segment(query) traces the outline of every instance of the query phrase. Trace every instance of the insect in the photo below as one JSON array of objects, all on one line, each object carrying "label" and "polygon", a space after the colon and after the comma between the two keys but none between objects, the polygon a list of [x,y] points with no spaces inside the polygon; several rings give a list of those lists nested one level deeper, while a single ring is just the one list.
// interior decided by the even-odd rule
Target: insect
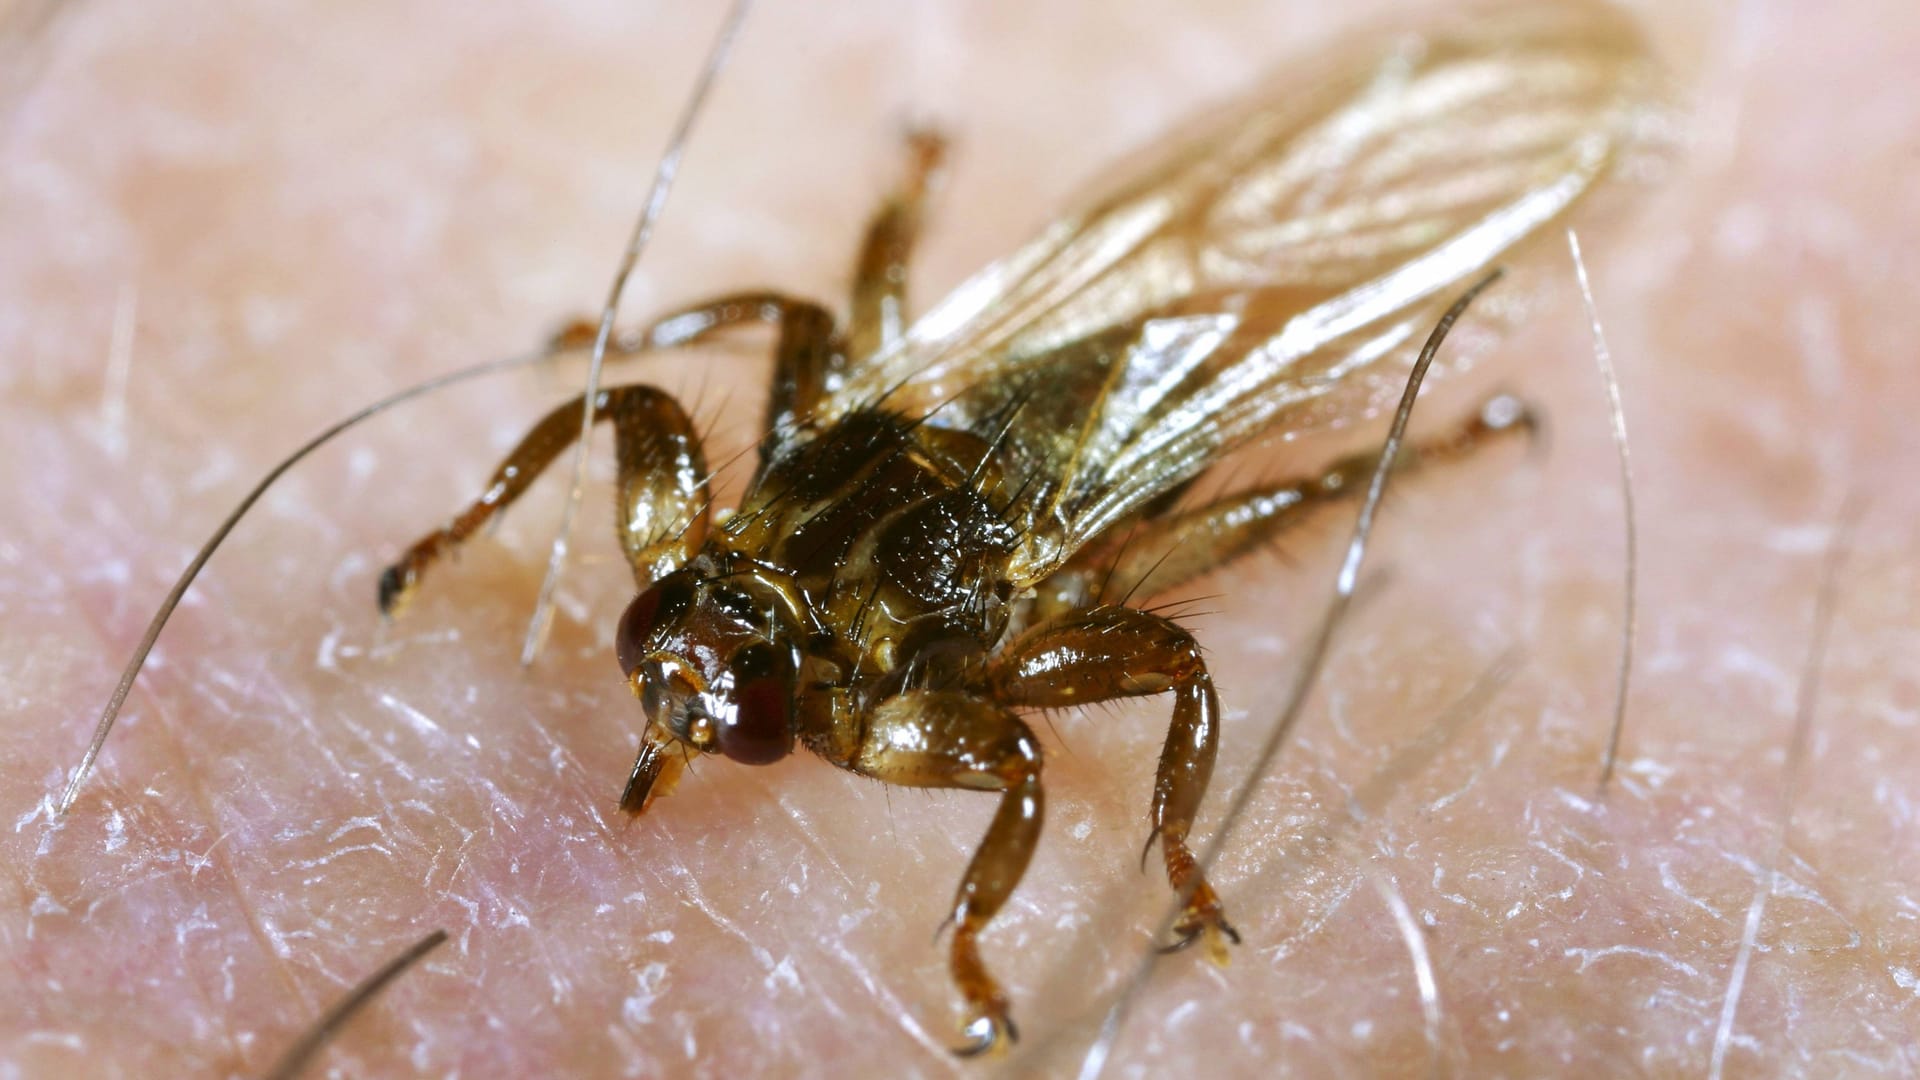
[{"label": "insect", "polygon": [[[645,718],[638,755],[619,805],[646,813],[698,754],[759,766],[805,749],[833,765],[891,784],[990,791],[1000,802],[952,903],[948,966],[965,1009],[963,1054],[995,1050],[1016,1037],[1010,1004],[981,948],[992,920],[1020,882],[1041,831],[1046,791],[1041,743],[1021,713],[1144,695],[1170,696],[1173,714],[1149,805],[1146,833],[1183,908],[1170,949],[1198,942],[1220,963],[1239,937],[1194,855],[1189,836],[1214,768],[1222,708],[1197,640],[1174,620],[1131,603],[1207,574],[1353,490],[1373,460],[1346,458],[1312,479],[1254,486],[1189,505],[1182,496],[1225,455],[1264,436],[1294,433],[1364,415],[1381,386],[1394,385],[1452,292],[1552,229],[1613,169],[1652,93],[1644,48],[1616,15],[1592,6],[1486,13],[1357,59],[1333,78],[1224,108],[917,320],[906,319],[906,274],[928,187],[945,150],[936,134],[911,138],[906,182],[867,226],[845,321],[817,302],[769,291],[739,292],[669,313],[622,341],[631,349],[687,345],[740,325],[775,327],[774,369],[755,469],[737,509],[712,511],[710,464],[686,408],[647,384],[601,389],[593,413],[616,432],[618,534],[638,592],[619,621],[615,659]],[[507,508],[577,436],[583,401],[557,407],[507,456],[478,500],[411,546],[379,579],[379,608],[396,616],[446,555]],[[1405,453],[1408,464],[1446,459],[1525,425],[1505,398]]]}]

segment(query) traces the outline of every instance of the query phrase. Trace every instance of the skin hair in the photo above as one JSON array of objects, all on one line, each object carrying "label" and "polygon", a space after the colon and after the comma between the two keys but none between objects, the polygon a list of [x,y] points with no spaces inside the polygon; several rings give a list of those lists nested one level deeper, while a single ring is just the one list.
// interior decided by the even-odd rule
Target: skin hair
[{"label": "skin hair", "polygon": [[[516,661],[564,481],[558,474],[426,586],[402,623],[380,626],[373,581],[388,558],[475,493],[500,452],[582,375],[579,366],[461,389],[369,426],[290,475],[215,559],[170,628],[91,784],[58,830],[45,815],[132,643],[186,555],[270,461],[341,413],[420,377],[523,350],[598,301],[718,14],[580,2],[512,12],[426,1],[345,7],[288,2],[274,7],[89,5],[53,22],[35,82],[0,131],[0,607],[8,641],[0,653],[0,971],[0,1075],[260,1073],[345,989],[438,926],[452,937],[343,1031],[326,1061],[363,1074],[985,1073],[947,1057],[954,1006],[934,933],[993,798],[881,788],[801,755],[763,770],[706,761],[637,822],[614,811],[642,721],[612,662],[613,623],[631,594],[599,488],[589,489],[549,648],[530,672]],[[1912,484],[1920,192],[1910,181],[1920,113],[1912,5],[1873,0],[1846,6],[1667,4],[1642,15],[1697,101],[1692,146],[1631,219],[1581,235],[1632,431],[1641,538],[1639,653],[1614,792],[1593,797],[1613,696],[1620,599],[1619,488],[1586,322],[1570,284],[1473,376],[1435,385],[1415,423],[1440,424],[1499,386],[1522,391],[1552,422],[1546,456],[1508,445],[1401,483],[1383,511],[1370,564],[1386,571],[1355,611],[1314,700],[1214,878],[1245,941],[1222,973],[1192,954],[1161,963],[1117,1047],[1114,1074],[1373,1075],[1425,1069],[1424,1023],[1402,939],[1355,858],[1389,875],[1423,930],[1437,978],[1447,1062],[1475,1074],[1704,1073],[1745,911],[1771,843],[1820,560],[1843,495],[1863,491],[1792,825],[1734,1026],[1729,1075],[1912,1072],[1920,927]],[[896,175],[903,117],[937,119],[957,140],[913,281],[921,308],[1049,219],[1104,166],[1183,116],[1394,4],[944,6],[907,17],[878,2],[846,10],[764,3],[747,26],[630,294],[626,317],[760,283],[841,304],[859,226]],[[1166,900],[1162,882],[1135,869],[1168,701],[1154,698],[1037,723],[1048,753],[1049,825],[1027,880],[982,945],[1014,999],[1028,1065],[1065,1070]],[[1227,719],[1204,830],[1215,824],[1328,592],[1347,521],[1343,513],[1191,591]],[[713,429],[716,462],[753,439],[766,360],[744,345],[609,371],[677,391]],[[1367,824],[1328,839],[1344,803],[1514,645],[1525,665]],[[1294,474],[1380,436],[1378,425],[1249,460],[1242,474]]]}]

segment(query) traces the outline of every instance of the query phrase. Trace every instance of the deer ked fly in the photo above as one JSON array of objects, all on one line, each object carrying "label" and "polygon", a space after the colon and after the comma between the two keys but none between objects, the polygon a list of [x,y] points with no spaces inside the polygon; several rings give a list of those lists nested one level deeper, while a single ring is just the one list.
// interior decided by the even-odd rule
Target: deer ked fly
[{"label": "deer ked fly", "polygon": [[[1016,1037],[1007,999],[981,954],[982,935],[1020,881],[1040,833],[1045,799],[1042,747],[1021,713],[1140,695],[1170,695],[1174,707],[1147,817],[1171,886],[1185,901],[1173,946],[1200,941],[1217,961],[1238,938],[1188,844],[1213,769],[1222,710],[1199,645],[1175,620],[1131,604],[1221,566],[1359,487],[1375,460],[1355,455],[1304,481],[1253,486],[1192,504],[1181,497],[1224,455],[1264,436],[1287,435],[1366,415],[1399,379],[1456,290],[1555,231],[1633,148],[1656,83],[1640,37],[1610,9],[1577,5],[1496,9],[1397,39],[1360,41],[1323,66],[1214,112],[926,314],[906,320],[906,269],[945,144],[931,133],[910,138],[905,182],[868,224],[844,320],[817,302],[773,292],[741,292],[672,312],[614,343],[629,351],[686,345],[743,324],[775,329],[775,363],[756,469],[736,510],[711,511],[709,463],[685,408],[661,389],[633,384],[598,390],[593,415],[616,431],[618,535],[639,591],[619,621],[615,657],[646,722],[621,807],[645,813],[697,753],[764,765],[803,748],[839,767],[892,784],[991,791],[1001,801],[952,902],[949,969],[966,1009],[964,1053],[993,1049]],[[408,550],[379,580],[380,610],[396,615],[437,562],[511,504],[578,435],[584,400],[554,410],[510,453],[478,500]],[[1451,430],[1403,450],[1404,464],[1437,461],[1526,426],[1527,411],[1502,397]]]}]

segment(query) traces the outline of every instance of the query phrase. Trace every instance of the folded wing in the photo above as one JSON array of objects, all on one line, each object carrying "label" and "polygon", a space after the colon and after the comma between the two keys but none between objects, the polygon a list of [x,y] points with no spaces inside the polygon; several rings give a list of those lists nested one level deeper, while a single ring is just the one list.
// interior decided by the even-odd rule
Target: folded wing
[{"label": "folded wing", "polygon": [[[1271,430],[1292,433],[1366,415],[1401,383],[1415,350],[1455,288],[1554,228],[1606,176],[1658,139],[1658,83],[1644,46],[1629,25],[1604,6],[1580,4],[1497,9],[1320,64],[1211,117],[1081,211],[1055,224],[1013,256],[982,271],[914,325],[900,342],[854,369],[825,406],[825,419],[873,404],[993,435],[1020,486],[1003,494],[1025,536],[1013,567],[1019,585],[1043,579],[1086,542],[1203,471],[1223,453]],[[1490,296],[1478,313],[1482,324],[1511,318],[1515,305]]]}]

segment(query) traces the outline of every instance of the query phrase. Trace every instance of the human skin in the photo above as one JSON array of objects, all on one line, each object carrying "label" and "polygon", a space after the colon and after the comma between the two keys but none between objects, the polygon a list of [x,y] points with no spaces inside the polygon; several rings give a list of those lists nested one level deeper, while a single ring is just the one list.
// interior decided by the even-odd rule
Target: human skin
[{"label": "human skin", "polygon": [[[882,788],[802,755],[765,769],[706,762],[638,821],[614,809],[643,718],[612,664],[612,625],[631,594],[598,485],[588,495],[554,633],[532,669],[516,658],[564,484],[556,478],[428,583],[404,620],[383,628],[372,601],[383,562],[474,494],[501,452],[580,377],[579,365],[449,392],[357,430],[285,478],[214,560],[169,628],[91,782],[62,825],[48,811],[150,610],[202,538],[269,463],[339,415],[420,377],[519,352],[597,302],[717,15],[580,3],[508,12],[438,3],[147,7],[104,0],[65,14],[41,44],[42,69],[0,128],[0,701],[0,1075],[257,1075],[347,986],[436,927],[452,938],[341,1033],[325,1062],[346,1075],[973,1074],[1069,1070],[1163,909],[1163,884],[1136,868],[1165,698],[1050,718],[1047,832],[1024,884],[983,941],[1014,1002],[1024,1057],[960,1063],[938,926],[993,799]],[[1791,823],[1726,1060],[1729,1075],[1903,1075],[1919,1070],[1920,686],[1915,685],[1914,376],[1920,37],[1910,3],[1665,5],[1645,16],[1694,105],[1689,146],[1633,216],[1585,238],[1631,427],[1641,527],[1639,647],[1617,784],[1596,797],[1620,628],[1621,497],[1586,325],[1567,293],[1431,406],[1430,422],[1498,386],[1522,391],[1551,417],[1544,455],[1507,446],[1403,483],[1383,514],[1372,589],[1213,876],[1245,941],[1222,971],[1194,951],[1162,960],[1116,1048],[1115,1075],[1392,1075],[1424,1071],[1430,1054],[1408,951],[1371,882],[1391,880],[1420,924],[1436,977],[1443,1063],[1470,1075],[1704,1073],[1749,900],[1771,857],[1819,567],[1844,495],[1862,493]],[[1033,231],[1106,164],[1189,112],[1392,7],[1228,4],[918,11],[768,3],[753,14],[629,298],[628,317],[736,287],[767,285],[839,303],[859,226],[897,171],[902,117],[933,118],[955,135],[953,166],[913,276],[922,306]],[[1344,512],[1188,591],[1228,716],[1206,833],[1242,782],[1329,589]],[[749,443],[766,363],[746,337],[739,348],[612,369],[680,392],[713,422],[716,461]],[[1518,649],[1519,672],[1437,752],[1404,753],[1498,657]],[[1364,828],[1341,824],[1347,798],[1392,760],[1415,770]],[[1260,460],[1261,475],[1307,471],[1336,445],[1313,441]]]}]

